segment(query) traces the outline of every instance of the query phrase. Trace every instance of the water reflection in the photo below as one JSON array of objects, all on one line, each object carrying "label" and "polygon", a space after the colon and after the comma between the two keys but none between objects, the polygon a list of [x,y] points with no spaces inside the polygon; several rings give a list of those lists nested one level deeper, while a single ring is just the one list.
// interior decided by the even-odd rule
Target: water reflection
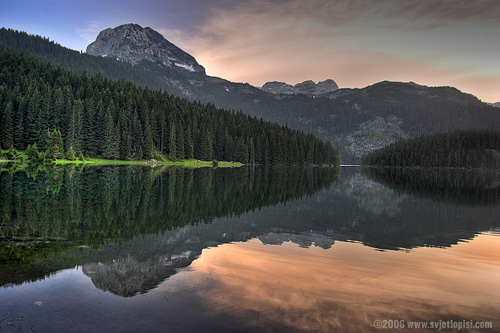
[{"label": "water reflection", "polygon": [[[164,252],[176,254],[176,247],[190,247],[189,242],[200,237],[190,234],[191,240],[184,238],[185,233],[197,233],[196,228],[182,228],[204,222],[208,223],[218,217],[239,215],[247,211],[281,203],[327,188],[339,177],[339,170],[326,168],[220,169],[172,169],[160,170],[148,168],[105,167],[76,170],[71,168],[55,169],[45,173],[32,170],[28,172],[0,173],[0,215],[2,219],[0,226],[0,285],[8,283],[18,283],[43,277],[56,270],[93,261],[107,262],[123,255],[128,256],[126,251],[147,253],[148,258],[159,256]],[[208,232],[201,236],[202,242],[196,245],[198,253],[205,247],[219,242],[213,228],[207,228]],[[144,239],[136,236],[153,237],[157,234],[162,234],[161,238],[144,244]],[[248,234],[241,225],[237,233]],[[128,245],[121,247],[120,243],[131,240]],[[226,235],[230,230],[220,232]]]},{"label": "water reflection", "polygon": [[[410,190],[401,191],[386,178],[354,168],[342,170],[342,177],[329,169],[159,170],[138,168],[100,168],[80,172],[38,173],[35,178],[22,174],[1,174],[1,213],[3,217],[0,274],[0,301],[16,305],[19,312],[37,318],[39,327],[58,331],[47,322],[57,317],[62,325],[69,322],[58,313],[77,312],[67,317],[77,321],[82,329],[149,331],[174,324],[175,330],[267,329],[272,330],[372,330],[374,319],[435,320],[495,320],[499,310],[500,238],[492,230],[499,230],[500,206],[492,194],[496,187],[474,176],[460,181],[460,175],[438,183],[442,194],[465,190],[468,194],[453,194],[452,199],[443,200],[417,191],[418,174],[411,175]],[[51,314],[41,320],[31,307],[39,300]],[[424,176],[422,183],[429,189],[432,177]],[[395,174],[395,184],[401,184],[406,177]],[[0,316],[8,310],[6,305],[0,305]],[[478,182],[477,190],[472,191],[474,179]],[[46,288],[49,283],[62,289]],[[33,285],[42,289],[33,294]],[[94,321],[100,321],[102,326],[94,327]],[[33,284],[22,284],[27,281],[39,281]],[[65,311],[56,305],[64,303]],[[74,287],[69,281],[78,281]]]},{"label": "water reflection", "polygon": [[[463,243],[448,250],[420,248],[410,254],[403,252],[378,252],[358,244],[338,242],[330,249],[326,250],[316,247],[304,248],[291,243],[275,246],[263,245],[258,239],[240,244],[228,244],[203,251],[202,255],[191,266],[195,272],[192,277],[197,285],[196,294],[205,303],[217,302],[219,307],[207,307],[205,316],[209,318],[230,313],[232,317],[228,322],[238,325],[231,328],[262,329],[269,327],[279,327],[288,329],[330,331],[358,331],[375,330],[372,323],[376,320],[393,319],[412,321],[466,320],[491,321],[499,328],[500,293],[498,278],[500,274],[500,238],[485,233],[470,243]],[[215,281],[204,279],[209,274]]]},{"label": "water reflection", "polygon": [[441,169],[419,168],[363,168],[364,174],[370,178],[400,193],[406,193],[429,199],[464,204],[494,204],[499,202],[500,198],[500,169]]}]

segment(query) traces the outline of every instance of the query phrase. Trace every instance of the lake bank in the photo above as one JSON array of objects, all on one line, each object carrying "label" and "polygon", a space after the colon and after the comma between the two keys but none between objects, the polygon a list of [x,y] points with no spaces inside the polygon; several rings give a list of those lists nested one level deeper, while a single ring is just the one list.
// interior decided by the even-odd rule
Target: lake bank
[{"label": "lake bank", "polygon": [[32,163],[24,151],[16,151],[22,159],[16,160],[3,159],[8,151],[0,151],[0,157],[1,155],[0,163],[11,163],[23,165],[27,165],[32,164],[36,165],[40,164],[53,165],[65,165],[72,164],[76,165],[93,166],[116,165],[138,165],[155,167],[156,166],[173,166],[190,168],[207,167],[240,167],[244,165],[243,163],[231,161],[205,161],[194,159],[173,160],[157,160],[153,159],[147,160],[112,160],[97,158],[77,158],[73,160],[63,159],[57,159],[48,163]]}]

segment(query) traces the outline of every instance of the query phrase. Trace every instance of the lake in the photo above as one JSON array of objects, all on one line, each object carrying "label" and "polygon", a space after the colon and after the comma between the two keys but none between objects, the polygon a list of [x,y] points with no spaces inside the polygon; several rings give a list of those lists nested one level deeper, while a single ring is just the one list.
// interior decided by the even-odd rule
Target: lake
[{"label": "lake", "polygon": [[95,331],[99,332],[203,331],[212,332],[235,331],[400,331],[415,325],[436,325],[440,328],[481,328],[489,325],[500,332],[500,170],[458,170],[330,168],[176,169],[136,167],[106,167],[79,169],[69,168],[5,170],[0,174],[0,330],[62,332]]}]

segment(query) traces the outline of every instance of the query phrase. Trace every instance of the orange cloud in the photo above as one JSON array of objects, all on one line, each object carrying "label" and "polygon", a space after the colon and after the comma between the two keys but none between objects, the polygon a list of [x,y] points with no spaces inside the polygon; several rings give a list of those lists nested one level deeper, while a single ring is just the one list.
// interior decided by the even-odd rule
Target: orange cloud
[{"label": "orange cloud", "polygon": [[[218,8],[211,11],[204,21],[199,24],[197,32],[184,33],[176,31],[172,41],[193,54],[206,69],[208,74],[239,82],[248,82],[258,86],[271,80],[285,81],[292,84],[309,79],[317,81],[332,78],[342,87],[362,87],[384,80],[413,81],[426,85],[448,85],[473,94],[486,101],[500,101],[500,91],[495,91],[500,73],[500,64],[496,62],[481,63],[483,57],[500,50],[500,3],[488,1],[455,1],[447,7],[434,0],[407,2],[381,1],[376,4],[365,1],[337,1],[315,0],[305,2],[297,0],[284,1],[255,0],[246,1],[230,9]],[[462,49],[467,56],[456,58]],[[468,47],[470,41],[474,41],[473,50]],[[483,36],[485,40],[481,40],[476,36]]]},{"label": "orange cloud", "polygon": [[[257,239],[244,243],[228,244],[207,250],[190,266],[199,278],[191,283],[197,285],[196,291],[202,304],[218,304],[207,308],[209,318],[226,311],[237,317],[242,329],[261,325],[304,330],[335,331],[362,331],[372,328],[376,319],[431,320],[453,319],[458,320],[481,320],[494,321],[494,327],[499,324],[497,314],[500,309],[498,276],[500,255],[492,249],[499,246],[499,238],[492,235],[481,235],[469,243],[462,243],[449,249],[421,248],[408,253],[402,252],[379,252],[359,244],[338,242],[329,250],[313,247],[306,249],[290,243],[279,246],[262,245]],[[254,313],[255,317],[248,318],[249,313]],[[213,278],[207,282],[206,276]]]}]

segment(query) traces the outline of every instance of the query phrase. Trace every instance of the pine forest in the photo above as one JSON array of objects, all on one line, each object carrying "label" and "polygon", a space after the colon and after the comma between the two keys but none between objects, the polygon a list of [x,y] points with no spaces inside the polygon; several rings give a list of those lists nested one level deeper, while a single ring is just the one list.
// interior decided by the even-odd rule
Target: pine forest
[{"label": "pine forest", "polygon": [[111,80],[100,75],[74,74],[21,53],[5,51],[0,56],[0,142],[3,149],[14,148],[19,150],[32,149],[35,144],[37,150],[42,151],[55,146],[61,148],[51,153],[57,157],[68,152],[80,155],[110,159],[131,160],[150,159],[160,156],[168,156],[170,160],[197,158],[202,160],[235,161],[251,164],[340,164],[339,155],[330,143],[326,143],[312,135],[280,125],[268,123],[242,113],[220,109],[211,104],[204,104],[175,97],[165,92],[140,87],[128,82]]}]

